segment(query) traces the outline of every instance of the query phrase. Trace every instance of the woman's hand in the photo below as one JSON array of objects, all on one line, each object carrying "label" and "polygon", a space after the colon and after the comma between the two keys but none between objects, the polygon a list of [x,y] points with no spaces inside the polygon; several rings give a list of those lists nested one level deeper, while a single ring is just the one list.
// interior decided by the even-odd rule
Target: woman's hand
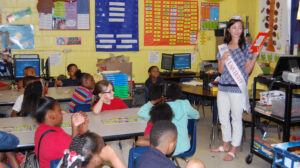
[{"label": "woman's hand", "polygon": [[231,55],[229,51],[225,51],[222,56],[221,60],[224,61]]},{"label": "woman's hand", "polygon": [[260,55],[262,48],[263,47],[259,47],[258,51],[254,53],[254,58],[257,59],[257,56]]}]

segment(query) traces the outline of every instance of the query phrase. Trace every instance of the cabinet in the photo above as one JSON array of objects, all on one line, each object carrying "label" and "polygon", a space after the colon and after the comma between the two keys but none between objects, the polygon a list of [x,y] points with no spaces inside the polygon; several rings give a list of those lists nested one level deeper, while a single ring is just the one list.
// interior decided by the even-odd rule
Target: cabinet
[{"label": "cabinet", "polygon": [[[250,154],[247,156],[246,161],[249,165],[252,161],[253,155],[254,154],[269,162],[270,163],[272,163],[272,159],[271,159],[255,149],[254,146],[254,141],[256,121],[258,121],[260,117],[261,118],[268,119],[266,120],[272,121],[278,124],[283,127],[283,132],[282,141],[284,142],[288,142],[290,137],[290,128],[293,126],[300,126],[300,117],[291,117],[291,110],[292,104],[293,90],[298,89],[300,88],[300,85],[296,85],[288,82],[280,81],[273,80],[262,77],[256,77],[255,79],[254,77],[253,88],[253,98],[251,110],[252,112],[252,120],[251,133],[250,150]],[[265,85],[269,87],[269,88],[276,87],[280,88],[284,90],[286,94],[285,101],[285,106],[284,117],[280,117],[270,114],[272,115],[268,115],[261,113],[257,112],[254,110],[256,105],[256,83],[260,83]]]}]

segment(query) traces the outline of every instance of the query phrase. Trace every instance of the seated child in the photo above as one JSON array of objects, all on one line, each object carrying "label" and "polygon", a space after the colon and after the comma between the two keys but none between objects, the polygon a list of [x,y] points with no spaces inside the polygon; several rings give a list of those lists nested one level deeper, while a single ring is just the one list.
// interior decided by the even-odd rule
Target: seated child
[{"label": "seated child", "polygon": [[165,103],[161,103],[161,104],[154,105],[151,109],[150,114],[151,117],[145,130],[144,135],[143,137],[139,138],[137,142],[136,143],[137,146],[150,146],[150,131],[153,125],[154,124],[158,121],[163,120],[171,121],[174,115],[173,114],[172,110],[169,105]]},{"label": "seated child", "polygon": [[[30,76],[36,77],[36,73],[35,69],[31,66],[28,66],[24,68],[23,73],[24,78]],[[23,79],[21,80],[19,80],[17,86],[18,84],[18,89],[23,89]],[[38,77],[37,79],[39,80]]]},{"label": "seated child", "polygon": [[[60,168],[84,167],[91,168],[95,168],[99,166],[100,166],[103,161],[107,161],[111,163],[113,167],[118,168],[125,168],[125,166],[115,152],[110,146],[104,146],[104,142],[101,136],[91,132],[85,132],[87,133],[77,135],[72,141],[69,147],[69,149],[65,150],[64,158],[60,161],[62,162]],[[69,155],[72,154],[72,156]]]},{"label": "seated child", "polygon": [[70,105],[69,111],[72,113],[74,112],[74,109],[76,105],[81,104],[91,104],[92,100],[92,94],[95,87],[95,82],[93,76],[87,73],[81,73],[81,72],[79,69],[76,73],[77,78],[78,76],[79,82],[79,86],[75,88],[75,90],[73,93],[72,99]]},{"label": "seated child", "polygon": [[78,80],[76,75],[75,75],[78,70],[78,68],[76,64],[69,64],[67,67],[68,74],[70,77],[69,79],[57,80],[56,80],[54,85],[55,87],[60,86],[60,87],[63,86],[61,87],[70,86],[78,86]]},{"label": "seated child", "polygon": [[[22,105],[24,97],[24,94],[23,94],[19,96],[18,97],[15,102],[14,106],[12,108],[11,117],[16,117],[21,110]],[[34,82],[37,81],[37,78],[32,76],[28,76],[24,78],[23,81],[23,85],[22,87],[26,89],[26,88],[29,84]]]},{"label": "seated child", "polygon": [[[178,132],[178,136],[177,145],[175,149],[174,153],[177,154],[187,151],[190,147],[190,141],[188,137],[188,131],[187,127],[188,121],[189,118],[194,119],[198,119],[200,116],[198,111],[193,108],[188,100],[180,100],[181,94],[182,94],[181,89],[179,85],[175,83],[172,83],[167,87],[166,96],[167,101],[166,102],[171,108],[173,112],[174,116],[172,120],[172,123],[174,123],[176,127]],[[150,118],[150,110],[153,106],[153,102],[149,101],[149,102],[143,105],[140,109],[138,113],[138,115],[144,118]]]},{"label": "seated child", "polygon": [[173,151],[176,145],[177,137],[177,131],[176,127],[173,123],[169,121],[162,120],[157,122],[153,125],[153,126],[150,132],[150,149],[142,154],[138,163],[138,168],[151,168],[155,167],[160,168],[160,167],[165,168],[176,168],[175,164],[165,155],[170,155]]},{"label": "seated child", "polygon": [[146,93],[145,97],[146,95],[145,99],[146,98],[145,102],[149,101],[148,100],[148,91],[150,87],[151,84],[155,84],[158,85],[164,82],[164,80],[158,76],[160,75],[159,68],[156,66],[151,66],[148,70],[148,74],[149,76],[147,80],[145,82],[145,90],[146,88],[145,93]]},{"label": "seated child", "polygon": [[[88,121],[87,117],[85,113],[76,113],[71,116],[72,130],[72,137],[69,135],[60,127],[62,123],[63,119],[63,115],[61,111],[59,103],[54,99],[50,97],[42,97],[37,104],[38,104],[37,109],[33,116],[37,121],[39,126],[35,132],[34,143],[36,147],[35,152],[39,160],[40,167],[45,168],[50,168],[50,161],[59,159],[64,156],[64,150],[68,148],[71,142],[73,137],[77,136],[80,133],[85,133],[88,129]],[[38,150],[38,145],[41,137],[47,130],[55,130],[46,134],[41,141],[39,151]]]},{"label": "seated child", "polygon": [[149,92],[148,97],[150,102],[151,100],[152,104],[155,104],[160,103],[165,101],[165,97],[163,97],[163,91],[161,85],[155,84],[150,84],[149,88]]},{"label": "seated child", "polygon": [[32,116],[32,112],[35,112],[37,108],[37,103],[42,96],[44,96],[43,92],[43,88],[41,83],[40,81],[36,81],[34,82],[29,84],[26,88],[24,92],[24,100],[23,100],[20,112],[21,117],[22,116]]},{"label": "seated child", "polygon": [[[19,139],[14,135],[12,134],[0,131],[0,150],[12,150],[16,148],[19,143]],[[3,163],[6,161],[2,159],[4,159],[4,155],[6,156],[8,160],[10,165],[14,168],[16,168],[20,167],[18,162],[17,160],[14,152],[0,152],[0,166],[1,168],[7,166]]]},{"label": "seated child", "polygon": [[[112,82],[105,80],[103,80],[96,83],[94,92],[96,99],[94,104],[92,108],[92,110],[95,114],[99,114],[101,112],[105,110],[127,109],[128,107],[120,98],[116,97],[114,97],[114,93],[113,86]],[[132,146],[133,146],[135,140],[131,139],[126,139],[124,140],[119,140],[106,142],[106,144],[110,145],[116,152],[121,160],[125,163],[126,167],[128,164],[129,151]]]},{"label": "seated child", "polygon": [[111,82],[107,80],[103,80],[101,81],[100,81],[95,84],[94,94],[96,98],[95,99],[94,106],[93,104],[92,111],[96,114],[98,114],[103,111],[107,110],[126,109],[129,107],[119,98],[118,97],[114,97],[114,91],[112,82]]}]

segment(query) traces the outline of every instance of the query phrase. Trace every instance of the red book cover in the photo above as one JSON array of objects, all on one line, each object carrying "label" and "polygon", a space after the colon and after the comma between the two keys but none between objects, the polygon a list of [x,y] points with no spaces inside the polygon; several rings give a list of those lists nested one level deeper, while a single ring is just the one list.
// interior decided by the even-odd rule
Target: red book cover
[{"label": "red book cover", "polygon": [[251,53],[259,52],[258,51],[258,50],[263,44],[268,35],[268,32],[260,32],[256,37],[252,45],[251,46],[250,50],[248,51]]}]

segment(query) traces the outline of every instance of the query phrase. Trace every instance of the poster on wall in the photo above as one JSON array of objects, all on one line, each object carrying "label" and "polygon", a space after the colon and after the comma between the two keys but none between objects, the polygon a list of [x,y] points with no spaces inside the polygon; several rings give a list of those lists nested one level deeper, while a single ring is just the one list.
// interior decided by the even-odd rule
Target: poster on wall
[{"label": "poster on wall", "polygon": [[289,1],[283,0],[261,0],[260,3],[260,20],[259,31],[262,32],[269,30],[269,34],[267,38],[262,51],[267,53],[270,52],[274,53],[283,54],[285,53],[285,48],[289,47],[290,32],[289,27],[289,14],[290,10],[288,10],[288,5]]},{"label": "poster on wall", "polygon": [[79,29],[82,30],[86,30],[90,29],[89,16],[90,18],[89,9],[89,0],[53,0],[54,7],[51,12],[46,14],[41,12],[39,15],[39,28],[49,30],[53,29],[64,30],[75,30]]},{"label": "poster on wall", "polygon": [[21,49],[34,49],[34,29],[33,25],[22,25],[6,24],[2,24],[4,25],[0,25],[0,31],[3,32],[8,32],[9,34],[9,44],[6,44],[4,39],[4,36],[0,37],[2,38],[2,48]]},{"label": "poster on wall", "polygon": [[198,15],[198,0],[145,0],[144,23],[144,46],[171,45],[195,45],[197,41],[198,23],[199,18]]},{"label": "poster on wall", "polygon": [[214,3],[202,2],[201,5],[201,29],[203,30],[207,30],[218,29],[219,13],[219,3]]},{"label": "poster on wall", "polygon": [[96,51],[139,51],[138,30],[138,0],[96,0],[95,13],[95,35]]},{"label": "poster on wall", "polygon": [[56,37],[56,45],[81,45],[81,37]]}]

